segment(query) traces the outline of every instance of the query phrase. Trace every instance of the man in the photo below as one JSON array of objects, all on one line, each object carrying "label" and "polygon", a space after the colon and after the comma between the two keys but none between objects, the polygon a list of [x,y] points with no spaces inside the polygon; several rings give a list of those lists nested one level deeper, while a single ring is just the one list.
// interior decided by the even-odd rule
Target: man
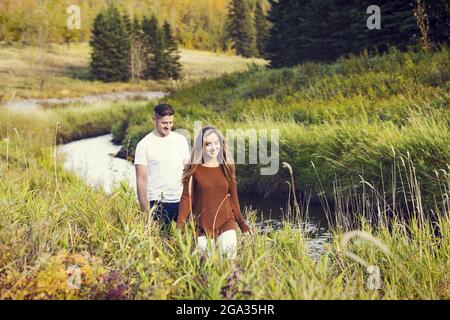
[{"label": "man", "polygon": [[182,184],[181,179],[184,166],[189,160],[189,147],[186,138],[182,135],[172,131],[174,116],[174,109],[168,104],[159,104],[154,109],[153,119],[154,125],[154,130],[143,138],[137,145],[135,155],[135,165],[136,173],[137,193],[140,206],[142,212],[146,212],[151,207],[157,205],[154,215],[155,219],[168,225],[173,220],[177,219],[179,201],[182,193]]}]

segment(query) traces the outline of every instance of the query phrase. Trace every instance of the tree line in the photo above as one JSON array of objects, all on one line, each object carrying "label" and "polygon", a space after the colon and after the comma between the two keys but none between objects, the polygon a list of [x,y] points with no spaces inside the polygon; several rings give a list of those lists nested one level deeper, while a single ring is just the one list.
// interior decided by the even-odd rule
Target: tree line
[{"label": "tree line", "polygon": [[[136,16],[141,19],[149,12],[154,13],[160,21],[168,21],[172,27],[177,41],[182,47],[214,51],[223,51],[227,49],[227,37],[225,33],[225,24],[228,6],[231,0],[144,0],[91,0],[87,1],[83,0],[0,0],[0,41],[11,43],[18,42],[29,45],[39,45],[36,35],[44,22],[46,29],[48,43],[67,43],[86,42],[90,40],[92,27],[95,17],[106,8],[108,3],[113,3],[122,12],[126,12],[132,16]],[[80,8],[81,16],[81,29],[69,30],[66,26],[67,15],[66,10],[69,5],[76,5]],[[251,6],[260,1],[267,9],[267,0],[248,0]]]},{"label": "tree line", "polygon": [[178,53],[177,43],[173,35],[171,25],[166,20],[161,28],[155,15],[141,19],[135,16],[132,20],[128,14],[121,14],[116,7],[111,6],[97,15],[93,23],[90,44],[92,48],[90,70],[95,79],[106,81],[138,81],[142,79],[160,80],[165,79],[179,79],[181,70],[180,57]]},{"label": "tree line", "polygon": [[253,4],[247,0],[232,0],[228,8],[225,30],[226,38],[231,41],[231,46],[235,49],[236,53],[245,57],[264,57],[264,45],[269,27],[269,24],[260,1]]},{"label": "tree line", "polygon": [[400,49],[405,49],[412,45],[418,44],[428,49],[440,43],[449,43],[450,27],[450,0],[402,0],[376,1],[380,10],[380,19],[381,27],[377,29],[368,28],[367,20],[370,16],[366,9],[375,2],[368,0],[269,0],[271,6],[267,18],[272,25],[262,50],[269,60],[272,67],[292,66],[307,61],[315,61],[328,62],[345,55],[354,54],[364,51],[381,53],[394,46]]}]

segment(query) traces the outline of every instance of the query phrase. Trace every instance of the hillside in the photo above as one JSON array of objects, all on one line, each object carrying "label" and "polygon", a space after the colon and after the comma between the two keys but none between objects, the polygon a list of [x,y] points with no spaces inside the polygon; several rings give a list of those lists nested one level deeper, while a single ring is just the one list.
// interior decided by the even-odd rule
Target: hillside
[{"label": "hillside", "polygon": [[[450,89],[450,66],[449,49],[445,47],[435,52],[411,51],[404,53],[394,50],[382,56],[372,57],[365,55],[343,59],[331,65],[308,63],[296,67],[273,70],[257,67],[247,72],[236,73],[216,79],[204,81],[194,86],[187,86],[166,100],[178,109],[176,124],[178,128],[192,128],[194,120],[211,123],[224,130],[230,128],[280,129],[280,173],[273,176],[260,176],[257,166],[249,165],[239,171],[241,191],[258,193],[266,196],[276,193],[287,194],[286,178],[287,170],[281,168],[281,162],[285,161],[293,165],[296,185],[302,191],[313,189],[315,194],[326,191],[330,198],[336,191],[347,195],[362,192],[362,179],[391,197],[392,185],[402,198],[407,187],[401,184],[400,175],[410,175],[413,166],[427,199],[431,201],[434,192],[439,192],[440,183],[447,184],[449,176],[439,169],[447,170],[450,163]],[[152,107],[148,106],[139,113],[132,115],[112,131],[125,143],[130,142],[132,151],[135,144],[153,126],[144,116]],[[393,171],[397,170],[396,183],[392,182]]]}]

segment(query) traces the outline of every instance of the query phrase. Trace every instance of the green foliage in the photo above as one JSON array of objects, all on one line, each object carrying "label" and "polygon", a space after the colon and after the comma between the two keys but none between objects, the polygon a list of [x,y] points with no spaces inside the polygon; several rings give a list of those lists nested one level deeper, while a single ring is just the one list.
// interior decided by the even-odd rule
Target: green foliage
[{"label": "green foliage", "polygon": [[177,44],[173,36],[170,24],[166,21],[161,29],[155,15],[150,18],[143,17],[142,25],[138,18],[134,16],[133,23],[128,14],[120,15],[116,7],[111,7],[104,13],[100,13],[94,22],[92,39],[90,43],[93,49],[92,54],[91,71],[95,78],[105,81],[126,81],[131,78],[137,82],[142,78],[149,80],[176,79],[180,78],[181,67]]},{"label": "green foliage", "polygon": [[256,40],[256,44],[259,56],[263,56],[266,39],[268,34],[269,24],[266,18],[266,16],[263,10],[260,2],[257,2],[255,8],[255,20]]},{"label": "green foliage", "polygon": [[150,18],[144,17],[142,24],[142,28],[145,36],[147,45],[146,52],[147,57],[146,66],[144,73],[147,79],[160,79],[164,78],[163,61],[163,53],[164,49],[163,44],[163,38],[162,33],[159,27],[157,18],[154,15]]},{"label": "green foliage", "polygon": [[[280,162],[285,161],[293,164],[298,190],[305,191],[312,189],[318,194],[324,189],[330,197],[335,187],[334,183],[337,177],[346,193],[354,192],[353,186],[357,185],[361,175],[374,186],[379,187],[384,183],[387,194],[399,180],[393,182],[390,176],[392,168],[409,159],[413,162],[422,186],[423,196],[426,204],[433,204],[433,196],[440,188],[434,171],[445,170],[450,161],[450,152],[447,142],[450,138],[449,123],[449,114],[450,97],[448,93],[450,62],[447,46],[435,52],[417,51],[402,52],[394,49],[382,56],[372,57],[365,54],[347,59],[342,59],[331,65],[308,63],[294,67],[268,70],[261,67],[254,67],[248,72],[235,73],[183,88],[165,100],[177,109],[175,123],[177,127],[191,130],[194,120],[211,123],[224,130],[233,128],[280,129]],[[267,177],[260,176],[259,167],[248,165],[238,170],[240,191],[269,195],[286,191],[285,173],[281,168],[278,175]],[[122,127],[121,136],[125,136],[124,143],[130,138],[134,141],[150,130],[149,126],[138,124],[135,120]],[[136,145],[130,145],[130,154]],[[399,186],[396,191],[403,192]]]},{"label": "green foliage", "polygon": [[129,19],[126,26],[117,8],[113,7],[109,7],[104,13],[100,13],[95,19],[92,32],[93,36],[90,42],[92,50],[91,73],[95,78],[106,82],[121,81],[127,81],[130,77],[130,45],[131,45],[129,33],[130,27]]},{"label": "green foliage", "polygon": [[236,53],[245,57],[251,57],[257,55],[255,26],[252,14],[247,0],[232,0],[229,7],[228,11],[226,27],[228,37],[234,42],[233,46],[236,51]]},{"label": "green foliage", "polygon": [[179,61],[180,57],[179,55],[176,41],[173,36],[170,24],[166,21],[161,29],[155,15],[150,18],[143,17],[142,28],[145,38],[146,58],[146,68],[144,72],[146,78],[149,79],[159,80],[164,79],[179,79],[181,70],[181,65]]},{"label": "green foliage", "polygon": [[[269,233],[257,232],[253,235],[238,234],[239,247],[237,261],[224,261],[215,252],[206,259],[199,257],[195,250],[195,234],[192,225],[181,232],[173,228],[169,235],[162,233],[153,220],[139,211],[135,193],[123,183],[110,194],[87,186],[79,179],[63,170],[61,155],[54,153],[54,140],[64,131],[69,141],[86,128],[79,126],[89,118],[93,129],[118,122],[114,117],[129,118],[129,122],[142,127],[146,124],[151,105],[129,103],[98,108],[69,108],[65,110],[49,110],[33,114],[12,113],[0,108],[0,135],[0,274],[0,299],[447,299],[449,290],[449,271],[450,227],[448,201],[448,187],[435,194],[447,203],[432,225],[421,218],[426,214],[421,197],[421,181],[407,178],[404,184],[413,186],[416,194],[405,193],[417,206],[409,223],[395,217],[388,226],[381,222],[377,225],[358,214],[353,227],[362,231],[361,241],[352,241],[344,247],[345,229],[332,229],[332,238],[317,256],[311,254],[308,233],[286,220],[281,229]],[[443,124],[435,119],[422,123],[416,121],[399,134],[392,123],[377,123],[375,127],[346,126],[305,126],[299,131],[295,122],[286,127],[286,140],[301,144],[301,150],[292,143],[288,146],[303,158],[307,152],[315,152],[313,140],[333,152],[368,145],[367,154],[348,154],[346,161],[354,169],[360,164],[359,157],[375,158],[391,143],[398,147],[398,139],[406,146],[413,140],[413,150],[438,157],[443,151],[434,149],[447,134]],[[368,263],[380,267],[381,285],[379,291],[367,288],[368,270],[348,257],[349,250]],[[201,114],[209,119],[218,114],[201,105],[187,105],[186,115]],[[355,59],[342,64],[341,71],[351,72],[374,61]],[[249,75],[236,74],[217,81],[231,84],[234,78],[253,80]],[[279,73],[273,79],[287,83],[291,77]],[[385,247],[382,251],[369,240],[373,237]],[[374,212],[377,217],[386,213],[382,206]],[[255,221],[251,212],[244,212],[252,225]],[[379,58],[388,66],[393,56]],[[273,73],[263,70],[253,70],[254,74]],[[424,164],[413,163],[419,173]],[[342,218],[342,212],[336,210],[333,215]],[[74,276],[77,269],[79,273],[79,283]],[[401,213],[393,207],[394,217]],[[72,288],[69,284],[79,285],[79,289]],[[438,59],[423,55],[424,59]],[[374,199],[369,196],[363,202]],[[326,169],[326,160],[321,166]]]},{"label": "green foliage", "polygon": [[[91,37],[92,26],[96,16],[105,10],[111,1],[99,0],[82,1],[32,0],[23,0],[19,2],[12,0],[1,0],[0,5],[0,16],[9,18],[3,20],[0,24],[0,41],[13,42],[19,42],[26,44],[39,45],[37,35],[43,22],[48,26],[48,42],[62,44],[68,42],[88,42]],[[199,49],[213,51],[221,51],[222,45],[222,39],[224,35],[223,28],[226,17],[226,11],[229,0],[190,0],[154,1],[141,1],[137,6],[134,0],[123,0],[114,2],[121,12],[126,12],[131,16],[142,17],[149,14],[156,14],[161,21],[168,20],[175,31],[175,37],[182,46],[189,49]],[[67,30],[66,25],[67,16],[66,11],[68,6],[74,4],[80,7],[82,21],[80,30]]]},{"label": "green foliage", "polygon": [[[317,1],[271,0],[271,9],[268,16],[273,25],[269,32],[269,36],[266,44],[265,51],[273,67],[291,66],[308,61],[321,61],[328,62],[333,61],[342,56],[357,53],[364,51],[382,53],[394,46],[401,49],[405,49],[417,42],[420,35],[417,16],[415,13],[418,1],[389,1],[380,5],[381,29],[369,29],[366,24],[368,17],[367,8],[374,3],[367,1],[321,0]],[[443,18],[448,12],[448,7],[439,1],[429,4],[426,0],[427,6],[425,15],[430,16],[430,36],[437,43],[448,43],[449,37],[445,30],[449,29],[448,19]]]},{"label": "green foliage", "polygon": [[175,80],[180,78],[181,66],[179,60],[180,58],[176,42],[172,34],[172,30],[170,24],[166,21],[163,26],[162,30],[163,36],[164,51],[163,68],[166,74],[167,78],[173,79]]}]

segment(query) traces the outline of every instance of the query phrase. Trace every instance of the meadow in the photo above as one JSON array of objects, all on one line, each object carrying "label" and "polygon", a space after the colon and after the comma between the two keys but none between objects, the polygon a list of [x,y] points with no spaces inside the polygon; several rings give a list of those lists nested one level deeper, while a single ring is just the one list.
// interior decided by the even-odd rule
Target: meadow
[{"label": "meadow", "polygon": [[265,60],[257,59],[247,59],[237,56],[190,49],[180,49],[180,61],[183,65],[182,80],[176,82],[168,81],[156,81],[148,80],[135,83],[124,83],[118,82],[108,83],[92,80],[89,70],[90,54],[90,46],[86,43],[71,44],[69,47],[65,45],[51,44],[46,47],[35,47],[13,44],[0,43],[0,103],[8,101],[15,91],[17,99],[78,97],[86,95],[125,91],[170,91],[175,89],[182,83],[195,82],[204,78],[218,76],[223,74],[246,69],[248,64],[265,64]]},{"label": "meadow", "polygon": [[[403,53],[394,51],[385,56],[375,58],[364,56],[341,60],[332,65],[307,64],[290,69],[266,70],[254,65],[251,71],[232,74],[180,88],[166,100],[177,108],[176,128],[191,128],[194,120],[208,121],[222,128],[280,128],[280,160],[292,165],[297,192],[311,187],[323,196],[321,201],[334,201],[326,210],[332,227],[332,238],[318,257],[308,253],[308,235],[301,225],[308,216],[294,210],[281,229],[269,233],[259,232],[252,236],[239,234],[240,243],[237,261],[223,261],[216,253],[205,260],[196,254],[192,224],[181,232],[173,228],[169,233],[162,232],[149,216],[140,213],[134,192],[123,183],[110,194],[85,185],[79,178],[63,169],[61,156],[55,151],[57,144],[113,131],[116,141],[132,146],[138,138],[150,130],[149,115],[152,105],[144,102],[111,103],[43,110],[27,114],[11,112],[0,107],[0,285],[0,299],[448,299],[450,295],[450,264],[449,139],[449,56],[447,47],[433,53],[414,51]],[[238,171],[241,191],[252,188],[261,193],[270,193],[275,186],[291,178],[286,167],[278,177],[257,178],[256,167]],[[255,212],[243,212],[251,224],[255,225]],[[291,196],[289,187],[282,190],[286,199]]]}]

